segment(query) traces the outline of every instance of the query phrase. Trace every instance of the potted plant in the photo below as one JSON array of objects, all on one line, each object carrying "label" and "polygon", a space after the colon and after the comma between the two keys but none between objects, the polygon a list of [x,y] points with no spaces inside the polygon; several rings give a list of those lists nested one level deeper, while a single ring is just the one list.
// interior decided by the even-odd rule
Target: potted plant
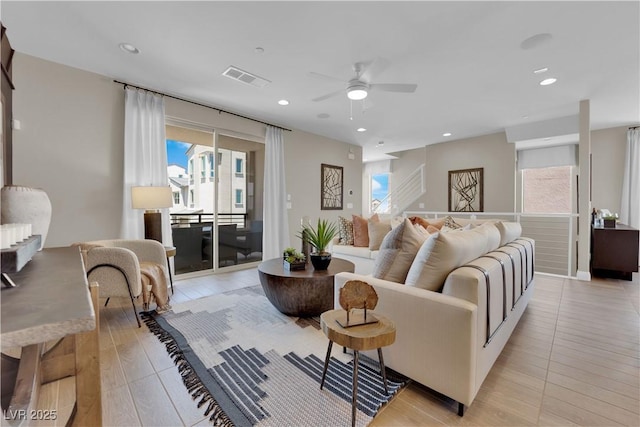
[{"label": "potted plant", "polygon": [[291,271],[300,270],[305,270],[306,260],[304,255],[293,248],[289,247],[283,251],[283,258],[284,268]]},{"label": "potted plant", "polygon": [[329,245],[338,232],[338,229],[336,224],[327,220],[318,219],[317,225],[315,228],[309,224],[303,226],[301,232],[299,232],[298,237],[305,239],[313,246],[314,250],[310,255],[310,258],[315,270],[326,270],[331,262],[331,254],[326,250]]}]

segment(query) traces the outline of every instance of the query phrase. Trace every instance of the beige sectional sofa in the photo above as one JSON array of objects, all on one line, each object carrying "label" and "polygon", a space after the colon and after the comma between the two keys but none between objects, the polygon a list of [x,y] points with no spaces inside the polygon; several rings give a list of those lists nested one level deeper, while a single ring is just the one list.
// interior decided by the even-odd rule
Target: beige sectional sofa
[{"label": "beige sectional sofa", "polygon": [[[393,345],[384,349],[385,365],[412,379],[457,401],[459,415],[463,415],[465,405],[470,405],[523,313],[534,291],[534,240],[520,237],[521,229],[518,223],[484,224],[472,230],[434,233],[422,243],[403,281],[391,281],[363,274],[341,273],[335,277],[335,306],[339,307],[338,297],[340,288],[349,280],[363,280],[374,287],[379,297],[376,311],[392,319],[397,326],[397,338]],[[383,242],[377,257],[387,257],[390,252]],[[377,263],[369,256],[374,271],[380,278],[380,258]],[[400,258],[390,260],[396,268],[401,262]],[[392,240],[398,241],[398,236],[387,236]],[[339,256],[334,246],[334,255]]]}]

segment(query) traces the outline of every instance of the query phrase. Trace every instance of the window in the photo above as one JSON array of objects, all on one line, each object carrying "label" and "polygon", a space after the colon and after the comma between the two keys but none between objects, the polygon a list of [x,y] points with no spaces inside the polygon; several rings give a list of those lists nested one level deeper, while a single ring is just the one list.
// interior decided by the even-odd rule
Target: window
[{"label": "window", "polygon": [[235,172],[238,176],[239,175],[243,173],[243,159],[240,158],[236,158],[235,161]]},{"label": "window", "polygon": [[384,213],[389,212],[389,199],[387,198],[389,193],[389,173],[381,173],[379,174],[372,174],[370,182],[370,209],[372,213],[378,212],[379,213]]},{"label": "window", "polygon": [[571,190],[571,166],[560,166],[558,167],[546,167],[540,168],[522,169],[523,195],[523,207],[522,212],[527,213],[572,213]]},{"label": "window", "polygon": [[189,162],[189,172],[188,170],[189,175],[189,179],[192,184],[194,180],[194,163],[193,159],[190,159]]},{"label": "window", "polygon": [[189,191],[189,200],[190,206],[192,209],[195,205],[194,196],[194,190],[192,189],[190,190]]},{"label": "window", "polygon": [[206,179],[206,163],[207,163],[205,155],[201,155],[200,158],[200,172],[201,182],[204,182]]},{"label": "window", "polygon": [[176,205],[180,204],[180,193],[179,191],[175,191],[174,193],[173,191],[173,201],[174,205]]},{"label": "window", "polygon": [[241,189],[236,189],[235,192],[235,201],[236,207],[241,207],[243,204],[243,190]]},{"label": "window", "polygon": [[210,153],[208,154],[209,166],[209,174],[210,180],[214,178],[215,175],[214,170],[215,172],[214,153]]}]

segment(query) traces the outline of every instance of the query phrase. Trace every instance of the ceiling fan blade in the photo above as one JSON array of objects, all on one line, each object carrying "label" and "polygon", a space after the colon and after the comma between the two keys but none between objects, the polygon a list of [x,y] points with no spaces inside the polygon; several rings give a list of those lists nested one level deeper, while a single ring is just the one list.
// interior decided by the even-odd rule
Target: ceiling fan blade
[{"label": "ceiling fan blade", "polygon": [[360,76],[364,81],[368,82],[372,81],[375,77],[380,75],[387,69],[390,64],[388,60],[378,57],[370,61],[360,63],[361,67],[361,71]]},{"label": "ceiling fan blade", "polygon": [[339,82],[344,84],[348,83],[345,80],[315,72],[310,72],[307,74],[311,77],[322,80],[334,82]]},{"label": "ceiling fan blade", "polygon": [[373,89],[391,92],[411,93],[416,91],[417,87],[417,84],[386,84],[370,84],[369,87]]},{"label": "ceiling fan blade", "polygon": [[325,100],[344,93],[344,90],[341,89],[341,90],[330,93],[316,98],[312,99],[312,101],[317,102]]}]

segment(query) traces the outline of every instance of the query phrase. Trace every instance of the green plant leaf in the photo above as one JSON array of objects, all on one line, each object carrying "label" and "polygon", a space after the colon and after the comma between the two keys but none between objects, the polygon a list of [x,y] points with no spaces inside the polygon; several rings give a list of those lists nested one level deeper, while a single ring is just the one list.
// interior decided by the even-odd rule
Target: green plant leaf
[{"label": "green plant leaf", "polygon": [[318,218],[317,225],[315,228],[310,225],[303,225],[302,230],[296,235],[306,241],[307,241],[315,248],[318,253],[326,252],[326,249],[337,234],[338,228],[336,224],[325,219]]}]

